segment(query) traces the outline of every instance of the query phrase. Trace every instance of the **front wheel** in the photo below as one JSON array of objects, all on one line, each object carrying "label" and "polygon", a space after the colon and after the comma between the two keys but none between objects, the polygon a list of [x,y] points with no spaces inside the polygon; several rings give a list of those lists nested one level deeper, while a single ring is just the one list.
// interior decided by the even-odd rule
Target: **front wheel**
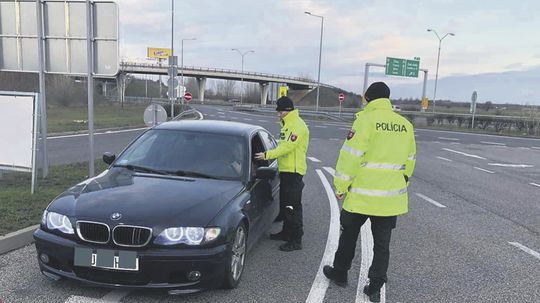
[{"label": "front wheel", "polygon": [[244,269],[245,259],[246,255],[247,239],[247,232],[244,224],[240,224],[237,228],[236,231],[231,248],[229,261],[225,271],[224,288],[228,289],[232,289],[237,287]]}]

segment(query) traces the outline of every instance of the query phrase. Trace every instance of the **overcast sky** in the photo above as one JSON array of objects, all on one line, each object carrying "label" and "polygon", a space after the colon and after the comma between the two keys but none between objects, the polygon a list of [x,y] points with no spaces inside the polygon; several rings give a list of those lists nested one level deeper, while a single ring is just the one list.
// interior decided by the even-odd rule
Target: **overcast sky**
[{"label": "overcast sky", "polygon": [[[188,66],[214,67],[240,69],[240,56],[230,48],[256,51],[245,56],[245,70],[295,76],[308,75],[316,80],[318,63],[320,31],[320,19],[303,14],[307,11],[325,16],[321,81],[358,93],[362,92],[365,62],[384,64],[386,56],[411,59],[421,57],[421,68],[429,69],[430,79],[434,79],[436,66],[438,39],[427,28],[434,28],[441,36],[448,32],[456,33],[443,40],[441,55],[437,98],[449,98],[459,101],[466,101],[474,89],[479,90],[479,100],[483,96],[497,102],[527,103],[540,104],[540,95],[538,91],[540,60],[540,0],[509,1],[505,0],[311,0],[175,0],[175,54],[180,55],[180,38],[193,38],[197,41],[184,41],[184,64]],[[147,47],[171,47],[171,0],[120,0],[121,56],[133,60],[144,60]],[[385,80],[393,89],[393,97],[421,97],[421,80],[383,76],[384,70],[374,68],[369,80]],[[433,97],[433,81],[429,81],[427,96]],[[516,73],[524,80],[514,81]]]}]

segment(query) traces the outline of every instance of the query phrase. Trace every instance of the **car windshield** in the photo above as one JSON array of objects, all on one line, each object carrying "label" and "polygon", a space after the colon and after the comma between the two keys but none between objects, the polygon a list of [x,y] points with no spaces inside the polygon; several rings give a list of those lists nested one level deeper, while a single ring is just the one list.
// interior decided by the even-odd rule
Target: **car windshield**
[{"label": "car windshield", "polygon": [[113,165],[119,166],[138,171],[150,173],[167,174],[182,176],[217,179],[238,180],[242,177],[245,169],[246,146],[241,137],[173,130],[151,130],[145,133],[126,149]]}]

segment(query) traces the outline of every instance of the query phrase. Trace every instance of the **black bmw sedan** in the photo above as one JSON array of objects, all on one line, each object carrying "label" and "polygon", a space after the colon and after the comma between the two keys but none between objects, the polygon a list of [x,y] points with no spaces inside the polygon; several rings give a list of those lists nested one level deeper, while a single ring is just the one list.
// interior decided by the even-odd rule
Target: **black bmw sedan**
[{"label": "black bmw sedan", "polygon": [[118,157],[107,152],[102,159],[111,166],[102,173],[71,188],[54,199],[43,213],[41,225],[34,235],[40,269],[45,276],[56,280],[66,278],[104,287],[149,288],[167,289],[171,294],[194,292],[219,286],[232,289],[238,285],[244,268],[246,254],[257,240],[270,226],[279,211],[279,180],[276,161],[253,161],[255,153],[274,148],[277,142],[266,130],[258,126],[222,121],[182,121],[164,123],[145,132],[127,147]]}]

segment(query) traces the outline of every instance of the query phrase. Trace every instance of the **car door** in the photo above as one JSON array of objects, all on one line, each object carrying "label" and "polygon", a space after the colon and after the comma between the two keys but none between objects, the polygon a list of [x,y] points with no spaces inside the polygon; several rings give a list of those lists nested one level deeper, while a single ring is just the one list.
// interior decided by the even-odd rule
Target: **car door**
[{"label": "car door", "polygon": [[[265,214],[265,224],[271,225],[279,213],[279,188],[280,184],[279,173],[274,178],[270,180],[266,180],[270,187],[271,191],[269,199],[266,205]],[[259,131],[259,135],[263,142],[265,146],[265,151],[273,149],[277,147],[277,142],[273,136],[268,132],[264,130]],[[278,169],[277,160],[273,158],[273,160],[268,161],[267,166],[273,167],[277,170]]]},{"label": "car door", "polygon": [[257,238],[267,229],[271,221],[268,217],[269,208],[271,207],[273,199],[272,190],[273,190],[271,180],[258,179],[254,176],[257,168],[269,165],[269,161],[264,160],[262,161],[254,160],[254,155],[259,152],[266,152],[266,147],[258,132],[252,134],[251,143],[251,153],[250,157],[251,161],[249,189],[250,195],[250,202],[245,206],[244,210],[250,218],[250,235],[251,235]]}]

